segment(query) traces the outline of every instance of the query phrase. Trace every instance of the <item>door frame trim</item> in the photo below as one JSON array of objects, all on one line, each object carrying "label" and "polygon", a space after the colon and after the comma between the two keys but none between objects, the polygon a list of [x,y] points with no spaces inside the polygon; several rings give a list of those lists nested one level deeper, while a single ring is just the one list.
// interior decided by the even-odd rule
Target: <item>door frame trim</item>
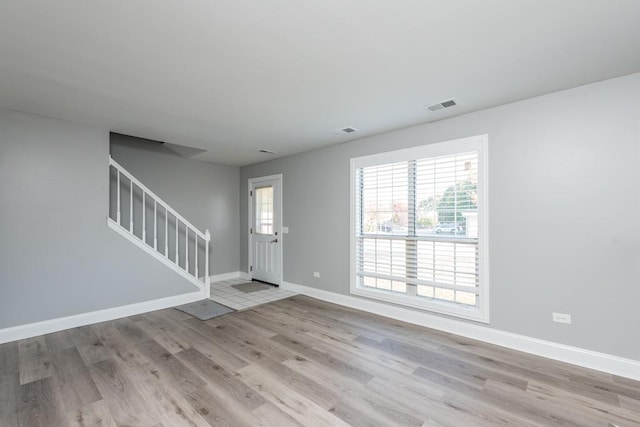
[{"label": "door frame trim", "polygon": [[[278,208],[280,213],[278,223],[274,223],[274,227],[277,228],[279,238],[281,243],[278,248],[279,254],[279,272],[280,270],[279,279],[276,284],[281,287],[283,281],[283,246],[284,240],[282,231],[283,215],[283,174],[274,174],[266,176],[250,178],[248,180],[247,196],[248,204],[248,222],[247,226],[248,244],[248,267],[252,266],[253,262],[252,240],[253,234],[249,231],[253,226],[253,202],[251,194],[252,188],[254,184],[264,181],[279,181],[280,187],[280,198]],[[253,280],[253,274],[250,267],[248,273],[249,280]]]}]

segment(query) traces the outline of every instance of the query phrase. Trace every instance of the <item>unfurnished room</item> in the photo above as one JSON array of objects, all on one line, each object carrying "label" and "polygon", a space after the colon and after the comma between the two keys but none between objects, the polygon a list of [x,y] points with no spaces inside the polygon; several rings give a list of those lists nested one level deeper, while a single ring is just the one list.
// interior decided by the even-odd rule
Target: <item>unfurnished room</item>
[{"label": "unfurnished room", "polygon": [[307,0],[1,0],[0,5],[0,427],[362,426],[640,426],[640,0]]}]

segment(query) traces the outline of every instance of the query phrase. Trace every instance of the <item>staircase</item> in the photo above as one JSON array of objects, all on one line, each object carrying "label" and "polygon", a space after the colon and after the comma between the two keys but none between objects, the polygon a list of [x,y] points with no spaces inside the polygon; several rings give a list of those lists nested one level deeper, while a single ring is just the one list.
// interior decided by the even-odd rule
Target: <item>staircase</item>
[{"label": "staircase", "polygon": [[110,193],[108,226],[135,244],[197,286],[203,293],[205,298],[209,298],[210,286],[209,268],[210,260],[209,246],[211,238],[209,230],[202,232],[194,226],[110,157],[109,165],[110,179]]}]

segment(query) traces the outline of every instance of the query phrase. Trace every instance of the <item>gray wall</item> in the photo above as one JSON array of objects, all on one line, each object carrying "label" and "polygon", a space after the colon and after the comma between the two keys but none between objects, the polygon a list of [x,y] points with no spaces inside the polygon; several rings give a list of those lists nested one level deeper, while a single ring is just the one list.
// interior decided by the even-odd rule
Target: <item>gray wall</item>
[{"label": "gray wall", "polygon": [[[491,327],[529,336],[640,360],[640,340],[636,339],[636,330],[640,320],[640,219],[640,73],[424,125],[418,126],[242,168],[240,184],[241,246],[241,269],[247,270],[247,182],[248,178],[283,173],[283,224],[289,227],[289,234],[284,235],[284,280],[341,294],[349,294],[349,158],[485,133],[489,135],[489,186]],[[564,325],[551,322],[551,312],[571,313],[573,325]],[[312,271],[320,271],[321,278],[313,279]]]},{"label": "gray wall", "polygon": [[196,160],[183,158],[160,143],[139,138],[117,134],[111,134],[111,154],[114,159],[191,223],[202,231],[210,229],[212,236],[211,267],[210,274],[219,274],[239,271],[239,168],[208,163]]},{"label": "gray wall", "polygon": [[195,291],[196,287],[111,230],[107,226],[109,179],[108,167],[109,135],[106,131],[33,115],[0,110],[0,328],[9,327]]}]

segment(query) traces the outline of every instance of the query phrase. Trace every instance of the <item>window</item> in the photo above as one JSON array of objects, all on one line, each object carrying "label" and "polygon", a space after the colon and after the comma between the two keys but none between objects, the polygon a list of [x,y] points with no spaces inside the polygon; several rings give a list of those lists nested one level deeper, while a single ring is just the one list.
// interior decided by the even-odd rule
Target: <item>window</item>
[{"label": "window", "polygon": [[488,322],[486,159],[487,136],[478,136],[463,139],[351,159],[352,179],[352,293],[474,320]]},{"label": "window", "polygon": [[267,187],[255,188],[255,222],[256,220],[255,229],[257,234],[273,234],[273,187]]}]

